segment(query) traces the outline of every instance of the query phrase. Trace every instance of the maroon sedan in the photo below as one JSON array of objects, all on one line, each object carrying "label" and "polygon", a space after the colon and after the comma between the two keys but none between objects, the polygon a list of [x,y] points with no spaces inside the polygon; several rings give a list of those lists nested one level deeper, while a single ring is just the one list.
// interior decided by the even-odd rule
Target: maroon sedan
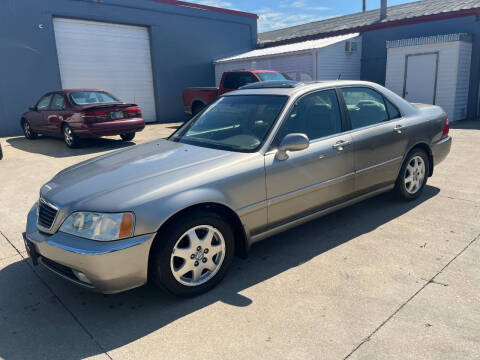
[{"label": "maroon sedan", "polygon": [[35,139],[39,133],[58,137],[62,136],[67,146],[73,148],[78,146],[83,138],[120,135],[123,141],[131,141],[134,137],[136,132],[143,130],[145,125],[140,108],[135,104],[124,103],[105,91],[90,89],[73,89],[51,92],[41,97],[37,104],[22,115],[21,125],[27,139]]}]

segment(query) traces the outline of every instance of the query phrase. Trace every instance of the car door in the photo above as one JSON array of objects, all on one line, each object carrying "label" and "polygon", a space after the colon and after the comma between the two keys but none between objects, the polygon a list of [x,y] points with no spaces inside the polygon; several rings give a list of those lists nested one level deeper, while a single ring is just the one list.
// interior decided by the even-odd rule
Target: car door
[{"label": "car door", "polygon": [[355,193],[367,192],[393,183],[397,177],[408,143],[408,130],[399,110],[394,104],[373,88],[365,87],[346,87],[341,90],[352,130],[353,146],[355,157]]},{"label": "car door", "polygon": [[274,148],[280,143],[284,136],[291,133],[302,133],[307,135],[310,141],[309,147],[303,151],[289,152],[287,160],[280,160],[276,155],[276,151],[269,151],[265,157],[267,201],[268,205],[268,222],[270,227],[287,222],[330,206],[341,201],[351,195],[354,189],[354,159],[351,143],[352,139],[350,135],[343,133],[344,127],[343,116],[335,89],[329,89],[310,93],[297,100],[276,136],[272,144]]},{"label": "car door", "polygon": [[65,109],[65,99],[63,93],[55,93],[52,98],[49,109],[44,112],[46,130],[45,131],[51,134],[60,134],[60,125],[63,119],[63,112]]},{"label": "car door", "polygon": [[52,93],[45,95],[40,99],[35,107],[35,110],[30,113],[29,120],[30,125],[34,131],[39,132],[46,132],[47,128],[45,120],[45,113],[48,109],[52,98]]}]

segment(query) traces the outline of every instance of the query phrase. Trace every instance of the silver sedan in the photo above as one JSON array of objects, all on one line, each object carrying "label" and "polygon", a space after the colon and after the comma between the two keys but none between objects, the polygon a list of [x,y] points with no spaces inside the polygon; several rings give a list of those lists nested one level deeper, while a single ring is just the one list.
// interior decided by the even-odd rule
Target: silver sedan
[{"label": "silver sedan", "polygon": [[439,106],[411,104],[390,91],[376,84],[356,81],[335,81],[304,84],[285,81],[253,84],[224,95],[185,124],[166,140],[159,140],[100,156],[63,170],[41,188],[39,200],[30,211],[24,237],[27,249],[34,263],[39,263],[64,278],[79,285],[105,293],[121,292],[144,284],[149,279],[178,296],[193,296],[211,289],[223,278],[235,254],[244,257],[253,243],[287,229],[375,195],[392,190],[403,200],[412,200],[419,196],[433,170],[449,154],[451,143],[446,113]]}]

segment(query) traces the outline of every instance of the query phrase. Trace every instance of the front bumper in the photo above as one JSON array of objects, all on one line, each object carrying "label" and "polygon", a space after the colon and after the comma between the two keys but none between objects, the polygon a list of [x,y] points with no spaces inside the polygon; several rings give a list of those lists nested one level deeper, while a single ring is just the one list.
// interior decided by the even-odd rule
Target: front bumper
[{"label": "front bumper", "polygon": [[432,144],[431,149],[433,158],[434,166],[434,167],[444,160],[446,158],[450,151],[452,142],[452,138],[449,136],[447,136]]},{"label": "front bumper", "polygon": [[[27,230],[24,237],[28,252],[35,264],[36,261],[61,277],[81,286],[103,293],[116,293],[140,286],[146,283],[148,275],[148,263],[149,253],[155,234],[150,234],[109,242],[94,241],[59,232],[52,235],[39,232],[36,225],[36,212],[33,208],[28,215]],[[82,281],[83,277],[77,277],[79,273],[83,274],[89,281]]]}]

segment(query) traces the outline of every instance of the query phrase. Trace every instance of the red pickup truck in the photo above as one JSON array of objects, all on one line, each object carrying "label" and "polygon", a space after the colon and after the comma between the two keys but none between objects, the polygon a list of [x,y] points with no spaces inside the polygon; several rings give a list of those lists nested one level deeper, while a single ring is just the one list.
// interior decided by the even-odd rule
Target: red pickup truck
[{"label": "red pickup truck", "polygon": [[185,112],[192,115],[195,115],[203,109],[208,104],[224,93],[235,90],[244,85],[255,82],[274,80],[289,80],[288,76],[277,71],[267,70],[236,70],[223,73],[219,88],[215,87],[195,87],[183,89],[183,99]]}]

